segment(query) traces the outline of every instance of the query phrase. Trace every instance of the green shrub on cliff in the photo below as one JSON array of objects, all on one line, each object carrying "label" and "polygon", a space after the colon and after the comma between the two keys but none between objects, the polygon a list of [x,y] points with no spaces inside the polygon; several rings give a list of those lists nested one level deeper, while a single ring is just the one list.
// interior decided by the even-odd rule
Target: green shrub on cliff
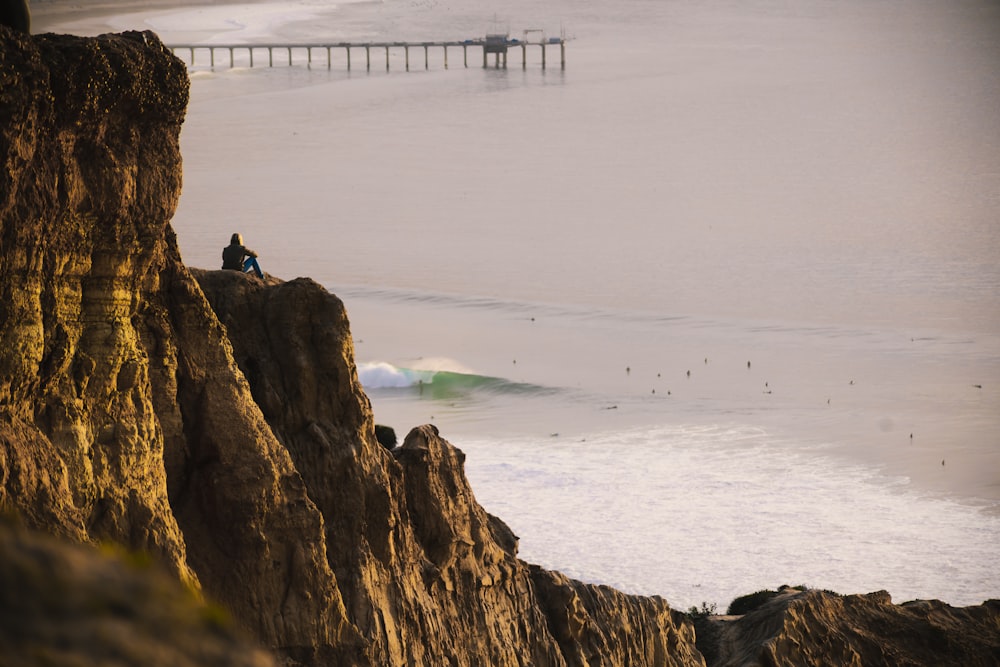
[{"label": "green shrub on cliff", "polygon": [[700,610],[697,606],[691,606],[688,610],[687,614],[695,620],[706,618],[715,614],[718,606],[714,603],[710,604],[704,601],[702,601]]},{"label": "green shrub on cliff", "polygon": [[743,615],[752,611],[758,608],[778,595],[778,592],[773,590],[759,590],[757,592],[738,597],[731,602],[727,610],[727,615]]},{"label": "green shrub on cliff", "polygon": [[760,590],[756,592],[736,598],[730,604],[727,610],[727,615],[743,615],[751,612],[757,609],[778,595],[791,590],[802,591],[809,590],[805,585],[793,586],[795,587],[782,586],[777,590]]}]

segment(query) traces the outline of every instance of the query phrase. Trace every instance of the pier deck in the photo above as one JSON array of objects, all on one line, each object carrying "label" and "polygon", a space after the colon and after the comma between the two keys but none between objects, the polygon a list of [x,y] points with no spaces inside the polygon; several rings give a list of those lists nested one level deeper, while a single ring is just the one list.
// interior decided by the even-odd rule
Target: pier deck
[{"label": "pier deck", "polygon": [[[507,69],[507,51],[520,49],[522,70],[527,68],[528,47],[540,49],[542,70],[547,68],[547,47],[559,48],[560,69],[565,69],[566,63],[565,50],[566,38],[555,38],[534,42],[512,39],[506,39],[499,43],[492,35],[486,38],[457,41],[398,42],[351,42],[299,44],[179,44],[166,46],[177,56],[186,55],[189,66],[195,67],[197,56],[207,57],[209,66],[215,68],[220,61],[216,53],[223,53],[222,64],[228,62],[228,67],[245,66],[254,67],[263,65],[258,56],[266,52],[268,67],[275,67],[275,51],[280,55],[287,55],[287,65],[304,64],[311,67],[317,62],[325,62],[327,69],[332,69],[334,64],[334,54],[341,51],[345,54],[344,64],[348,71],[352,71],[352,52],[357,53],[364,50],[364,66],[366,71],[371,71],[373,58],[372,53],[379,54],[384,51],[386,72],[390,70],[392,51],[403,51],[405,71],[410,71],[410,49],[423,49],[423,69],[430,69],[430,49],[443,49],[443,68],[449,69],[448,49],[462,48],[462,63],[465,68],[469,67],[468,51],[470,47],[482,49],[482,67],[489,67],[488,56],[494,54],[494,67]],[[314,52],[319,52],[319,58],[314,60]]]}]

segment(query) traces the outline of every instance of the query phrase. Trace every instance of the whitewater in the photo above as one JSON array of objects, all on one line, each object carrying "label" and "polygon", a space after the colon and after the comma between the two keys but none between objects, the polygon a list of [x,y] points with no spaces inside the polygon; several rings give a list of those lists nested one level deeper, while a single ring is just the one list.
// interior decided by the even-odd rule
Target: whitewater
[{"label": "whitewater", "polygon": [[201,44],[464,40],[499,31],[520,38],[526,29],[568,38],[566,70],[511,54],[508,68],[444,65],[439,54],[405,72],[402,51],[392,52],[390,72],[298,60],[269,68],[191,63],[192,98],[182,135],[184,191],[173,223],[186,264],[215,269],[232,231],[260,253],[263,270],[281,278],[312,277],[343,299],[350,317],[359,374],[377,419],[401,434],[428,421],[467,455],[466,470],[479,502],[520,536],[520,557],[586,581],[666,598],[673,606],[726,605],[738,595],[789,583],[850,593],[887,589],[896,601],[933,597],[961,606],[1000,596],[1000,575],[993,564],[1000,539],[1000,261],[1000,6],[984,0],[846,0],[504,2],[497,6],[477,0],[342,2],[304,0],[183,7],[123,5],[111,11],[46,16],[46,2],[32,7],[47,29],[84,34],[130,29],[154,29],[167,44]]}]

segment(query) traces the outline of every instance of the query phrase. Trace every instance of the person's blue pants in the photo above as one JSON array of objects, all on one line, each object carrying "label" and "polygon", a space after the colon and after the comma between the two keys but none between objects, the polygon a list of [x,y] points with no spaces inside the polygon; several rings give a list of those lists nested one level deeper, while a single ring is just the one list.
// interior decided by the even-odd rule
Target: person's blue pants
[{"label": "person's blue pants", "polygon": [[252,269],[258,278],[263,278],[263,274],[260,268],[256,258],[250,257],[245,260],[243,266],[243,272],[250,272]]}]

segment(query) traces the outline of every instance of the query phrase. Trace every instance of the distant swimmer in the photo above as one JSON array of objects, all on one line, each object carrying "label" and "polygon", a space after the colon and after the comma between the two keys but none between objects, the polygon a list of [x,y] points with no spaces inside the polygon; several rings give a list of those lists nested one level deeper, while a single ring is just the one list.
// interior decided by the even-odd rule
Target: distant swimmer
[{"label": "distant swimmer", "polygon": [[235,232],[231,238],[230,245],[224,248],[222,252],[223,264],[222,268],[226,270],[234,270],[244,272],[249,272],[252,270],[258,278],[263,278],[263,274],[257,261],[257,254],[243,245],[243,240],[241,234]]},{"label": "distant swimmer", "polygon": [[30,12],[27,0],[0,0],[0,24],[5,25],[19,31],[30,34]]}]

